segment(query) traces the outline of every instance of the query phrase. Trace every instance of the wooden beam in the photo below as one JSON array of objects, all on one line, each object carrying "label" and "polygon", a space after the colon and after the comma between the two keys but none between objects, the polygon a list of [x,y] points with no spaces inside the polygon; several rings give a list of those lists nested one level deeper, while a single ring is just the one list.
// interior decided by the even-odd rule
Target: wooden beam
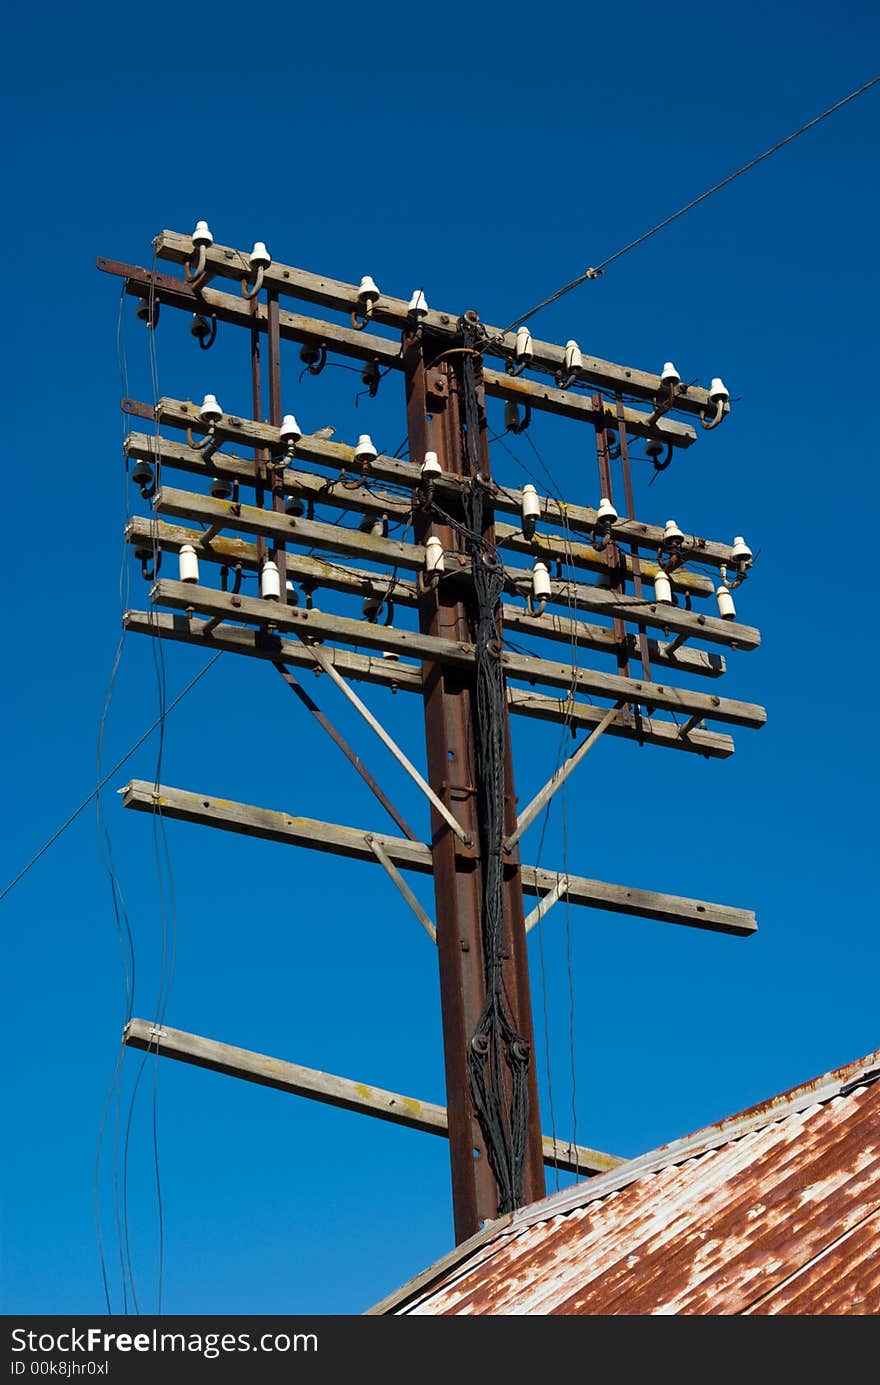
[{"label": "wooden beam", "polygon": [[[615,656],[619,647],[613,629],[594,625],[546,611],[541,617],[532,616],[521,608],[502,602],[502,615],[505,628],[516,633],[561,643],[579,648],[587,648]],[[663,668],[675,669],[687,674],[717,678],[726,672],[726,662],[723,656],[701,650],[680,648],[674,653],[670,653],[665,643],[649,638],[648,647],[652,665]],[[638,657],[638,641],[634,635],[627,635],[625,648],[630,657]]]},{"label": "wooden beam", "polygon": [[[497,548],[525,555],[533,561],[537,558],[566,564],[574,569],[584,569],[607,577],[608,567],[603,554],[592,546],[537,530],[531,538],[526,538],[520,527],[496,523]],[[675,590],[693,596],[714,597],[716,583],[710,578],[682,567],[675,571],[671,579]],[[642,558],[639,563],[641,575],[652,584],[660,570],[659,563]],[[631,581],[634,574],[633,557],[618,547],[619,561]]]},{"label": "wooden beam", "polygon": [[153,505],[156,513],[236,530],[304,547],[318,547],[384,565],[418,572],[425,568],[425,550],[422,546],[308,519],[184,491],[161,487],[154,496]]},{"label": "wooden beam", "polygon": [[[572,605],[601,614],[669,632],[741,649],[756,649],[760,643],[760,632],[755,628],[675,606],[668,606],[643,597],[638,598],[597,587],[579,584],[563,579],[552,582],[552,599],[554,603]],[[508,577],[520,591],[531,590],[531,574],[508,568]],[[193,495],[189,492],[176,492],[178,496]],[[345,542],[357,541],[355,536]]]},{"label": "wooden beam", "polygon": [[[208,462],[199,451],[165,437],[133,432],[125,439],[124,450],[129,457],[151,461],[158,456],[163,466],[199,475],[223,476],[249,486],[255,485],[254,461],[220,451]],[[281,475],[286,489],[300,486],[308,497],[340,508],[369,513],[384,512],[404,520],[409,512],[409,498],[385,492],[377,495],[374,488],[346,489],[337,478],[320,479],[295,467],[286,467]],[[551,496],[540,495],[541,521],[555,529],[591,536],[597,522],[597,511],[591,507],[559,502]],[[350,445],[305,437],[297,447],[297,459],[333,472],[361,470],[353,462],[354,450]],[[368,477],[412,490],[421,483],[418,465],[381,454],[366,466]],[[664,528],[623,517],[615,526],[615,536],[621,541],[655,554],[663,540]],[[689,551],[695,560],[717,568],[732,565],[731,546],[688,535]],[[522,491],[518,488],[493,484],[492,505],[496,512],[521,517]],[[174,426],[185,427],[184,416],[192,423],[192,401],[162,401],[163,419]],[[462,480],[443,472],[433,480],[437,495],[448,500],[461,497]],[[259,427],[274,434],[272,445],[279,448],[278,432],[265,423]],[[138,406],[152,419],[152,407]],[[176,406],[176,414],[168,411],[170,405]],[[186,416],[179,412],[186,405]]]},{"label": "wooden beam", "polygon": [[[685,737],[679,724],[643,713],[639,724],[617,721],[611,723],[603,734],[633,740],[641,744],[678,749],[689,748],[707,758],[728,758],[735,752],[734,740],[729,736],[715,731],[693,730]],[[555,698],[520,688],[508,687],[507,692],[509,708],[512,713],[570,726],[579,729],[594,729],[604,717],[605,708],[572,701],[567,698]]]},{"label": "wooden beam", "polygon": [[[313,669],[312,657],[299,639],[287,640],[278,635],[227,623],[214,626],[193,616],[128,610],[123,617],[124,628],[130,632],[196,645],[210,652],[221,650]],[[693,731],[684,739],[678,726],[669,720],[644,716],[640,728],[620,722],[608,727],[609,736],[714,758],[727,758],[735,752],[732,737],[717,732]],[[324,650],[345,677],[399,691],[423,693],[420,664],[359,654],[325,645]],[[588,730],[600,722],[604,709],[508,687],[508,702],[512,713]]]},{"label": "wooden beam", "polygon": [[[311,819],[160,785],[158,790],[152,782],[133,780],[122,790],[124,808],[151,813],[159,806],[163,816],[291,845],[379,864],[365,837],[372,834],[396,866],[429,875],[433,869],[430,849],[426,844]],[[753,912],[727,906],[626,887],[570,875],[566,894],[570,902],[603,910],[743,936],[753,933],[757,926]],[[523,892],[533,895],[548,895],[556,885],[559,873],[529,866],[522,866]]]},{"label": "wooden beam", "polygon": [[[395,605],[417,606],[417,584],[399,576],[392,582],[382,574],[328,561],[314,555],[286,554],[286,576],[314,589],[321,587],[355,596],[388,595]],[[245,571],[258,572],[257,548],[241,539],[219,535],[206,545],[203,531],[132,515],[125,528],[126,541],[135,546],[155,541],[164,552],[177,553],[184,544],[195,546],[200,560],[223,566],[241,565]],[[618,647],[613,628],[591,624],[547,611],[540,617],[530,616],[523,608],[502,601],[502,615],[505,628],[513,632],[587,649],[616,657]],[[649,638],[648,645],[652,665],[715,679],[726,673],[726,662],[722,655],[691,648],[676,648]],[[635,635],[627,636],[627,649],[633,657],[639,652]]]},{"label": "wooden beam", "polygon": [[[473,644],[430,636],[414,630],[378,625],[316,610],[302,610],[282,603],[226,593],[194,584],[159,579],[150,591],[153,604],[224,619],[271,625],[281,631],[292,631],[317,642],[327,640],[467,668],[474,662]],[[660,707],[689,716],[696,713],[705,718],[756,729],[766,724],[766,710],[760,706],[686,689],[682,689],[506,651],[500,656],[507,678],[653,707]]]},{"label": "wooden beam", "polygon": [[[404,1096],[376,1087],[223,1043],[143,1019],[132,1018],[123,1029],[123,1044],[137,1050],[151,1052],[195,1066],[426,1133],[443,1136],[448,1134],[446,1109],[439,1105]],[[543,1136],[544,1162],[571,1172],[600,1173],[619,1166],[623,1161],[617,1157]]]},{"label": "wooden beam", "polygon": [[[126,292],[142,299],[155,296],[157,302],[189,312],[205,313],[233,325],[267,331],[267,308],[258,302],[254,313],[246,299],[205,287],[197,292],[184,280],[98,257],[97,268],[124,278]],[[279,337],[327,349],[364,362],[374,362],[384,369],[403,370],[399,341],[286,311],[279,311]],[[597,416],[589,396],[484,368],[483,381],[487,395],[520,403],[578,421],[594,423]],[[628,408],[624,410],[625,427],[635,436],[657,437],[676,447],[689,447],[697,440],[693,427],[666,417],[656,420],[651,414]],[[616,419],[615,406],[603,403],[602,415],[612,424]]]},{"label": "wooden beam", "polygon": [[[414,571],[424,569],[425,551],[424,546],[401,540],[380,537],[321,521],[288,515],[254,506],[163,486],[155,495],[153,505],[156,513],[203,522],[216,531],[220,529],[238,530],[305,547],[319,547]],[[528,541],[514,526],[498,524],[495,531],[499,546],[533,558],[541,557],[604,575],[609,571],[602,553],[590,546],[543,533]],[[692,595],[713,596],[715,586],[710,579],[683,569],[674,573],[673,582],[677,589]],[[642,573],[651,581],[658,571],[657,564],[642,561]],[[514,569],[510,579],[531,582],[530,572]],[[314,499],[320,491],[320,484],[303,488],[303,493]],[[632,557],[621,553],[621,560],[628,574],[632,576]]]},{"label": "wooden beam", "polygon": [[[264,284],[282,294],[328,309],[348,314],[359,307],[356,286],[273,261],[265,273]],[[661,390],[659,376],[585,355],[581,377],[585,383],[613,392],[619,391],[652,402]],[[207,265],[213,276],[240,281],[248,258],[243,252],[215,244],[207,250]],[[165,229],[153,242],[158,258],[180,264],[190,261],[193,253],[191,237]],[[372,312],[372,321],[402,330],[408,319],[408,302],[383,293]],[[530,369],[554,374],[564,365],[564,347],[533,338]],[[512,358],[515,348],[515,333],[503,334],[500,328],[486,326],[485,355]],[[712,409],[706,389],[691,384],[676,400],[676,409],[693,414]],[[430,310],[424,321],[431,330],[452,336],[457,327],[457,315]]]}]

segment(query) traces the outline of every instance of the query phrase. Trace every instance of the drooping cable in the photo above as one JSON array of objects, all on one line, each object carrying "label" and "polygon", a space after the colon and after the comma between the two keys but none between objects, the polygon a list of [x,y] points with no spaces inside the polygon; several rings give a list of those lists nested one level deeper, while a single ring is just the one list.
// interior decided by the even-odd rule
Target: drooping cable
[{"label": "drooping cable", "polygon": [[[158,791],[161,782],[165,740],[165,723],[167,715],[167,676],[161,632],[158,628],[152,643],[159,704],[159,732],[156,761],[153,809],[153,831],[161,921],[161,952],[159,981],[155,1011],[155,1027],[160,1031],[164,1021],[176,959],[177,928],[170,855]],[[152,1102],[152,1140],[158,1228],[157,1313],[161,1316],[165,1265],[165,1224],[159,1160],[158,1117],[159,1050],[157,1043],[154,1056]],[[158,464],[159,441],[159,407],[160,391],[156,331],[150,333],[150,364],[153,389],[155,446],[157,455],[156,484],[161,480]],[[155,295],[157,253],[154,249],[151,295]],[[158,519],[154,531],[154,568],[159,549]],[[163,875],[163,856],[170,900],[166,904],[166,887]],[[133,1112],[135,1095],[133,1090],[131,1108]]]},{"label": "drooping cable", "polygon": [[[90,796],[95,801],[95,817],[99,851],[110,888],[114,920],[119,942],[123,989],[124,1024],[133,1014],[135,987],[135,951],[132,930],[116,867],[110,830],[104,814],[101,792],[106,779],[102,774],[102,757],[104,737],[125,642],[125,629],[123,622],[113,658],[97,734],[95,754],[95,788]],[[96,1234],[101,1275],[107,1309],[111,1314],[112,1306],[101,1224],[100,1169],[106,1123],[112,1105],[115,1112],[112,1174],[114,1223],[120,1266],[123,1313],[127,1312],[127,1292],[122,1229],[118,1133],[122,1096],[123,1045],[120,1039],[99,1126],[96,1142],[93,1195]],[[116,335],[116,355],[123,397],[129,396],[125,309],[126,297],[123,285],[120,295]],[[120,617],[128,603],[130,579],[126,542],[121,542],[118,585]],[[122,477],[124,529],[130,517],[127,458]],[[79,808],[50,841],[55,841],[78,814]],[[129,419],[123,414],[122,423],[123,444],[128,431]],[[48,845],[33,859],[38,859]],[[30,868],[29,864],[17,879]]]},{"label": "drooping cable", "polygon": [[[115,775],[145,742],[159,726],[161,718],[157,717],[125,753],[102,778],[100,782],[88,795],[31,858],[28,862],[8,884],[0,894],[0,902],[11,891],[38,862],[95,798],[97,793],[106,786]],[[166,717],[198,682],[218,659],[223,651],[218,651],[209,661],[167,706],[165,710]]]}]

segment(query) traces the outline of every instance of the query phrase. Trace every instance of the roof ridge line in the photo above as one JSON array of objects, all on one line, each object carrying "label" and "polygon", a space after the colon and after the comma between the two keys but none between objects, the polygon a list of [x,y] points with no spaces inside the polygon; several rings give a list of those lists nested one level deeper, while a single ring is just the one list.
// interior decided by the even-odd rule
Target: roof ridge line
[{"label": "roof ridge line", "polygon": [[755,1130],[815,1105],[849,1094],[857,1088],[880,1079],[880,1049],[853,1063],[793,1088],[766,1102],[639,1156],[615,1168],[514,1212],[510,1231],[515,1232],[588,1204],[623,1188],[640,1178],[695,1157],[745,1136]]}]

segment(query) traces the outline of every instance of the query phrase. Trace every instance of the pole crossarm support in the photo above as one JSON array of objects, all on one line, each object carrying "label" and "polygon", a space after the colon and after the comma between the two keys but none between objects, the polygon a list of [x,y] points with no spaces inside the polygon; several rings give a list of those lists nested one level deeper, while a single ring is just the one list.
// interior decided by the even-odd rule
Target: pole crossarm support
[{"label": "pole crossarm support", "polygon": [[[324,613],[316,609],[303,610],[277,602],[231,594],[193,584],[159,578],[150,592],[154,604],[215,617],[272,626],[280,632],[291,631],[313,641],[332,640],[463,668],[472,667],[475,649],[471,643]],[[507,678],[653,707],[661,707],[686,715],[697,713],[702,717],[756,729],[766,724],[766,711],[762,707],[691,690],[679,689],[618,675],[505,651],[500,658]]]},{"label": "pole crossarm support", "polygon": [[504,840],[504,850],[510,853],[527,829],[593,747],[603,733],[618,716],[624,704],[619,703],[606,712],[599,723],[582,743],[553,774],[550,779],[519,815],[515,831]]},{"label": "pole crossarm support", "polygon": [[368,770],[359,757],[331,721],[322,711],[281,660],[276,660],[273,665],[289,688],[321,726],[346,757],[370,790],[396,824],[410,840],[417,840],[416,835]]},{"label": "pole crossarm support", "polygon": [[[200,620],[193,615],[129,610],[124,613],[123,626],[130,632],[194,645],[212,652],[218,649],[259,659],[279,660],[298,667],[315,669],[314,662],[299,639],[290,639],[241,626]],[[719,732],[695,731],[682,740],[679,727],[673,721],[644,716],[638,730],[621,722],[610,724],[605,733],[613,737],[724,760],[735,752],[732,737]],[[393,661],[325,646],[325,654],[333,659],[334,665],[348,678],[388,688],[393,692],[422,693],[421,665],[398,659]],[[603,709],[584,703],[578,703],[508,687],[507,696],[511,713],[589,730],[601,720]]]},{"label": "pole crossarm support", "polygon": [[[286,553],[287,576],[313,590],[323,588],[355,596],[382,596],[397,605],[416,607],[418,600],[418,584],[399,575],[390,579],[377,572],[328,561],[317,556]],[[133,515],[126,524],[125,541],[135,546],[158,544],[161,549],[176,554],[185,543],[194,547],[200,559],[224,567],[241,566],[244,571],[259,572],[257,547],[239,538],[219,536],[206,545],[203,531]],[[549,612],[540,617],[531,616],[523,608],[504,601],[500,604],[504,629],[586,649],[616,657],[619,647],[613,629]],[[698,649],[680,649],[671,654],[669,645],[650,638],[648,644],[652,665],[716,680],[726,672],[726,661],[722,655]],[[639,652],[635,635],[627,636],[627,650],[632,654]]]},{"label": "pole crossarm support", "polygon": [[558,901],[566,895],[569,885],[569,877],[563,873],[558,879],[552,890],[541,898],[538,903],[525,919],[525,928],[527,933],[541,921]]},{"label": "pole crossarm support", "polygon": [[435,925],[379,841],[371,834],[366,834],[365,839],[370,848],[432,941],[436,944],[437,936]]},{"label": "pole crossarm support", "polygon": [[[132,780],[121,790],[124,808],[151,813],[160,808],[163,817],[220,828],[231,832],[378,864],[374,851],[365,840],[371,834],[399,869],[430,875],[434,869],[429,845],[312,819],[209,796],[141,780]],[[572,904],[741,936],[751,935],[757,928],[754,912],[724,905],[642,890],[570,875],[567,896]],[[551,893],[558,881],[558,872],[530,866],[522,866],[523,892],[539,896]]]},{"label": "pole crossarm support", "polygon": [[[445,1107],[220,1042],[135,1017],[123,1029],[123,1041],[126,1046],[278,1090],[422,1132],[442,1136],[449,1134]],[[619,1166],[623,1159],[547,1136],[543,1138],[544,1163],[566,1171],[588,1175],[601,1173]]]},{"label": "pole crossarm support", "polygon": [[[124,451],[128,457],[148,461],[158,460],[163,466],[197,475],[222,476],[250,487],[256,484],[255,466],[252,460],[220,451],[207,460],[198,450],[156,434],[132,432],[125,438]],[[301,488],[313,498],[332,505],[368,513],[386,512],[405,519],[411,506],[408,498],[361,487],[353,491],[341,485],[338,476],[324,479],[287,465],[281,473],[282,486],[291,490]],[[305,435],[296,446],[294,459],[334,471],[362,471],[364,463],[355,463],[353,446]],[[541,520],[556,529],[592,537],[599,518],[595,508],[566,503],[544,494],[540,495]],[[365,472],[369,478],[415,491],[422,482],[418,464],[381,454],[366,463]],[[623,516],[613,526],[614,539],[655,554],[664,541],[664,528]],[[730,546],[693,535],[686,538],[685,556],[716,568],[736,566]],[[522,489],[490,483],[494,511],[521,518],[522,510]],[[159,407],[161,420],[175,427],[191,427],[195,410],[192,402],[162,399]],[[278,431],[269,425],[240,421],[232,439],[244,446],[243,431],[260,433],[249,440],[280,450]],[[435,493],[446,501],[460,499],[463,480],[444,471],[433,478]],[[155,412],[151,406],[126,399],[123,411],[153,421]],[[495,525],[504,534],[519,533],[519,529]]]},{"label": "pole crossarm support", "polygon": [[[265,272],[264,284],[283,295],[346,314],[360,309],[357,286],[314,274],[292,266],[273,262]],[[659,376],[584,355],[580,376],[584,383],[613,392],[619,391],[653,403],[663,390]],[[242,251],[214,244],[206,250],[206,267],[212,275],[240,281],[247,259]],[[153,241],[158,259],[179,264],[189,263],[194,253],[191,236],[164,229]],[[529,369],[554,375],[564,367],[565,347],[532,338]],[[402,330],[409,321],[408,302],[382,293],[371,310],[372,321]],[[511,359],[515,354],[516,334],[486,325],[485,355]],[[674,409],[699,415],[713,408],[706,389],[689,384],[676,396]],[[452,337],[457,330],[457,315],[430,309],[422,322],[432,331]]]},{"label": "pole crossarm support", "polygon": [[[123,278],[127,294],[192,313],[212,316],[223,322],[266,333],[269,318],[265,305],[205,287],[195,291],[185,280],[99,257],[97,268]],[[278,311],[278,330],[280,338],[335,352],[385,369],[404,370],[400,342],[334,323],[286,311]],[[569,390],[487,369],[482,372],[485,391],[490,396],[521,403],[577,421],[617,426],[615,407],[608,402],[598,415],[589,396]],[[625,427],[635,436],[658,438],[676,447],[688,448],[697,440],[693,426],[626,407],[624,414]]]},{"label": "pole crossarm support", "polygon": [[464,845],[471,846],[471,838],[453,814],[434,791],[386,730],[335,668],[333,660],[318,646],[308,641],[308,637],[299,632],[313,661],[325,672],[378,737]]}]

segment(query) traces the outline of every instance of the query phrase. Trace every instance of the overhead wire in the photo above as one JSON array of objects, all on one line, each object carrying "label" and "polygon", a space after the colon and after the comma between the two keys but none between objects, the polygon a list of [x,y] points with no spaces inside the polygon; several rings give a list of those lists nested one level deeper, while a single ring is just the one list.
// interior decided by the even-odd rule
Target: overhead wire
[{"label": "overhead wire", "polygon": [[584,283],[602,275],[610,265],[649,239],[706,200],[879,83],[880,76],[876,76],[733,172],[600,262],[558,289],[512,322],[504,330],[505,334],[515,330],[544,309]]},{"label": "overhead wire", "polygon": [[[14,888],[62,835],[93,800],[98,792],[105,787],[115,775],[159,726],[161,719],[157,717],[129,748],[125,753],[102,778],[100,782],[74,810],[30,859],[27,863],[7,885],[0,895],[0,902]],[[218,651],[209,661],[167,706],[166,715],[171,712],[219,658],[222,651]]]}]

